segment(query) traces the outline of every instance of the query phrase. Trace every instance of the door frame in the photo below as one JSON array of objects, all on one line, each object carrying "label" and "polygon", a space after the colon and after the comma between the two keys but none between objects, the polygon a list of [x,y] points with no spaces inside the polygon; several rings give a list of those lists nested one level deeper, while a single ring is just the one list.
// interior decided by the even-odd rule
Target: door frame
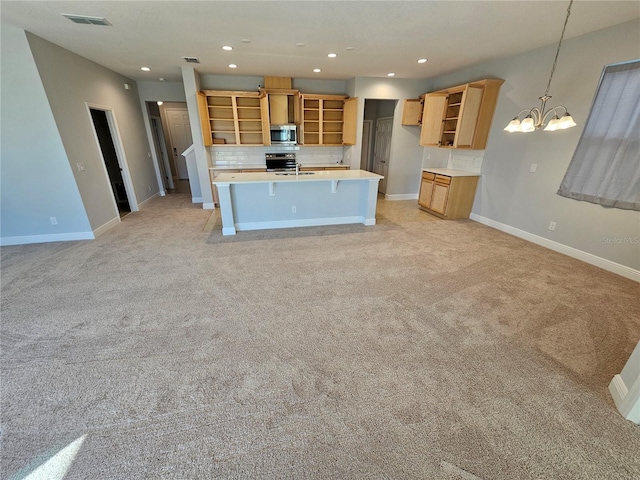
[{"label": "door frame", "polygon": [[127,195],[131,212],[139,211],[139,207],[125,153],[114,110],[112,107],[86,102],[85,103],[87,112],[92,131],[99,153],[104,174],[104,178],[108,185],[112,198],[114,208],[117,214],[119,212],[115,195],[111,187],[111,183],[93,120],[91,114],[91,109],[98,110],[105,112],[116,154],[118,164],[122,174],[124,185]]},{"label": "door frame", "polygon": [[157,157],[162,168],[160,170],[164,173],[167,185],[164,185],[165,181],[163,178],[162,180],[163,190],[175,188],[170,166],[169,161],[169,156],[166,147],[164,128],[162,124],[162,117],[149,114],[150,126]]},{"label": "door frame", "polygon": [[[366,146],[366,156],[364,166],[362,163],[362,152],[361,155],[361,161],[360,168],[367,171],[372,172],[372,164],[373,142],[374,135],[373,124],[373,120],[363,120],[363,133],[361,145],[361,150],[364,154],[364,150]],[[365,131],[365,126],[368,126],[368,136],[365,137],[364,133]]]}]

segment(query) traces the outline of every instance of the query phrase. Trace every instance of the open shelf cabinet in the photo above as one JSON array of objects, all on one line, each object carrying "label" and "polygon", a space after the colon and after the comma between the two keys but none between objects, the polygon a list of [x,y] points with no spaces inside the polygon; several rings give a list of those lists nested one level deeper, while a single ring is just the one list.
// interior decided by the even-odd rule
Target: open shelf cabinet
[{"label": "open shelf cabinet", "polygon": [[240,92],[206,90],[198,93],[198,103],[202,132],[205,146],[210,146],[214,144],[235,145],[268,145],[270,141],[268,117],[268,106],[266,95],[256,92]]}]

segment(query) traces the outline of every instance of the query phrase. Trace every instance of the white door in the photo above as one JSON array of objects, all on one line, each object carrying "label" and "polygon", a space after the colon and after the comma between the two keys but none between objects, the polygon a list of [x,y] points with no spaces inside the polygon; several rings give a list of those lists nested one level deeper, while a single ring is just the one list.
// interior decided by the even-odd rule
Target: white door
[{"label": "white door", "polygon": [[376,120],[376,130],[374,150],[374,162],[373,169],[374,173],[384,176],[384,179],[379,182],[379,192],[385,194],[386,190],[391,141],[393,122],[393,117],[387,117],[385,118],[380,118]]},{"label": "white door", "polygon": [[191,130],[188,113],[187,109],[168,109],[165,111],[169,125],[171,146],[174,151],[172,153],[179,179],[188,179],[188,173],[186,163],[186,159],[180,154],[193,144]]}]

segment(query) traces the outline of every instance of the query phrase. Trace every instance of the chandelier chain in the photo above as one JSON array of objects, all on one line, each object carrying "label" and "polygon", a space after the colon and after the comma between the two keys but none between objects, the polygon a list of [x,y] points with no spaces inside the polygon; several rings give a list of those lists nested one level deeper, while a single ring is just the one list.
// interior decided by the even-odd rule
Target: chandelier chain
[{"label": "chandelier chain", "polygon": [[564,23],[562,31],[555,56],[552,67],[550,75],[544,96],[547,97],[549,92],[551,83],[555,70],[559,53],[565,32],[566,27],[570,14],[573,1],[574,0],[570,0],[569,5],[567,9],[567,14]]}]

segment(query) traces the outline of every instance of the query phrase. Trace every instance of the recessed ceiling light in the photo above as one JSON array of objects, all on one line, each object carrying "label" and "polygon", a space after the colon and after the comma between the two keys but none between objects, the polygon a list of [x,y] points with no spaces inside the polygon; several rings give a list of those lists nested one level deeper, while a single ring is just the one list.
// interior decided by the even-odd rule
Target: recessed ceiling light
[{"label": "recessed ceiling light", "polygon": [[156,102],[158,106],[161,106],[163,103],[163,101],[158,101]]},{"label": "recessed ceiling light", "polygon": [[251,43],[251,40],[246,38],[244,38],[240,40],[242,41],[240,42],[247,43]]},{"label": "recessed ceiling light", "polygon": [[330,58],[336,58],[337,56],[337,54],[335,53],[329,53],[327,56]]},{"label": "recessed ceiling light", "polygon": [[297,48],[298,47],[304,47],[305,45],[304,43],[300,42],[295,44]]},{"label": "recessed ceiling light", "polygon": [[416,61],[419,63],[426,63],[427,61],[427,59],[426,58],[422,58]]},{"label": "recessed ceiling light", "polygon": [[235,64],[229,64],[228,67],[233,69],[237,68],[237,65]]},{"label": "recessed ceiling light", "polygon": [[345,48],[345,50],[350,51],[354,50],[356,48],[352,46],[349,46]]},{"label": "recessed ceiling light", "polygon": [[159,77],[159,81],[162,82],[166,81],[165,80],[165,78],[163,77]]},{"label": "recessed ceiling light", "polygon": [[233,50],[233,47],[228,45],[225,45],[220,48],[224,49],[222,50],[229,51]]},{"label": "recessed ceiling light", "polygon": [[141,67],[141,70],[147,72],[149,72],[151,69],[148,67]]},{"label": "recessed ceiling light", "polygon": [[315,68],[314,67],[313,72],[318,73],[322,72],[321,71],[321,69],[319,68]]},{"label": "recessed ceiling light", "polygon": [[395,76],[395,73],[391,72],[387,74],[388,77],[392,77]]}]

